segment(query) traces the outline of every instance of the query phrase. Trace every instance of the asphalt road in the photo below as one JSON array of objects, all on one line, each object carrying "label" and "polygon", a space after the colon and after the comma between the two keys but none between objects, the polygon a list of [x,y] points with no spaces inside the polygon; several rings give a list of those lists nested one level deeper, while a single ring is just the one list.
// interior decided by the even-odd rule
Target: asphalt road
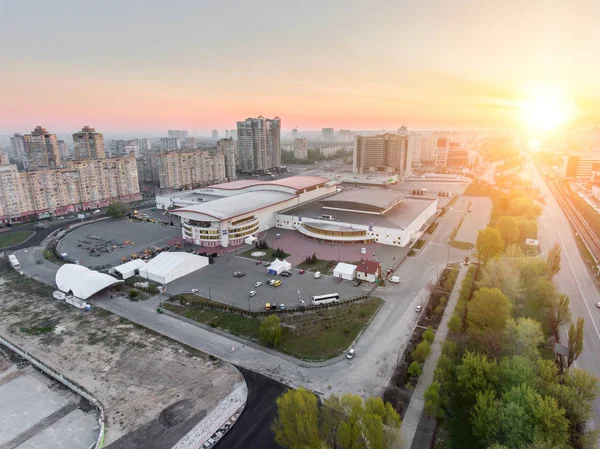
[{"label": "asphalt road", "polygon": [[[585,320],[583,353],[575,363],[576,367],[583,368],[600,377],[600,310],[594,304],[600,300],[600,295],[598,286],[590,274],[586,265],[578,250],[574,235],[567,218],[539,173],[535,169],[530,171],[534,183],[545,197],[546,205],[538,222],[539,226],[539,236],[543,257],[556,241],[560,244],[562,251],[562,258],[561,269],[554,279],[561,292],[569,296],[573,322],[581,317]],[[591,424],[595,429],[600,429],[600,397],[594,402],[594,417]],[[565,345],[567,340],[565,331],[561,337]]]}]

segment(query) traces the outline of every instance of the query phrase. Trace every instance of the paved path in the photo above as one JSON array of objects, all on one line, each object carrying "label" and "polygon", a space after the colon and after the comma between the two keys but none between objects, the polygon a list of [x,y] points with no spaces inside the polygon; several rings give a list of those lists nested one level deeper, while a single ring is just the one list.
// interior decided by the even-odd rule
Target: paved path
[{"label": "paved path", "polygon": [[442,347],[448,332],[448,322],[453,312],[458,300],[460,288],[463,280],[469,268],[463,265],[461,268],[446,308],[441,322],[435,336],[430,355],[424,365],[423,370],[413,394],[402,423],[401,430],[406,442],[406,447],[410,448],[412,444],[424,406],[424,394],[426,390],[432,382],[435,368],[442,351]]}]

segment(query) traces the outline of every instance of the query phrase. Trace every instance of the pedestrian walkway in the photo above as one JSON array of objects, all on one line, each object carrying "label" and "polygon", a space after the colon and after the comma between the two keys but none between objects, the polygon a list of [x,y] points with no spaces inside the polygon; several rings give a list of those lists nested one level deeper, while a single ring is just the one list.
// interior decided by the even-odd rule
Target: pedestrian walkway
[{"label": "pedestrian walkway", "polygon": [[461,285],[464,278],[468,270],[468,266],[462,265],[458,276],[447,305],[441,322],[435,336],[430,355],[424,364],[423,371],[419,379],[412,396],[401,426],[401,431],[405,439],[407,448],[411,447],[424,407],[424,394],[426,390],[432,382],[435,368],[442,351],[443,344],[446,339],[448,331],[448,322],[453,312],[457,302]]}]

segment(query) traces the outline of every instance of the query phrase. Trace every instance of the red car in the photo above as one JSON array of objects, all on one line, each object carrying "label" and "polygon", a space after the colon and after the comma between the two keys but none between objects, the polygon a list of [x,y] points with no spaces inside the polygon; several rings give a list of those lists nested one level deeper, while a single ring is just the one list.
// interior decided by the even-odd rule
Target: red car
[{"label": "red car", "polygon": [[262,262],[259,260],[258,259],[255,263],[256,265],[260,265]]},{"label": "red car", "polygon": [[299,274],[304,274],[305,272],[305,270],[299,270]]}]

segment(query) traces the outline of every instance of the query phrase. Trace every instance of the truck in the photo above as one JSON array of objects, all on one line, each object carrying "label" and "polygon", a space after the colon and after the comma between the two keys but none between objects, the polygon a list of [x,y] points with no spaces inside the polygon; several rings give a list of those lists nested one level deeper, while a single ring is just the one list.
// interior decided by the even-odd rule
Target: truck
[{"label": "truck", "polygon": [[57,300],[65,300],[66,296],[67,295],[63,292],[58,290],[53,292],[53,298]]},{"label": "truck", "polygon": [[21,269],[20,263],[19,262],[15,255],[12,255],[12,254],[8,256],[9,261],[14,270],[20,271]]}]

